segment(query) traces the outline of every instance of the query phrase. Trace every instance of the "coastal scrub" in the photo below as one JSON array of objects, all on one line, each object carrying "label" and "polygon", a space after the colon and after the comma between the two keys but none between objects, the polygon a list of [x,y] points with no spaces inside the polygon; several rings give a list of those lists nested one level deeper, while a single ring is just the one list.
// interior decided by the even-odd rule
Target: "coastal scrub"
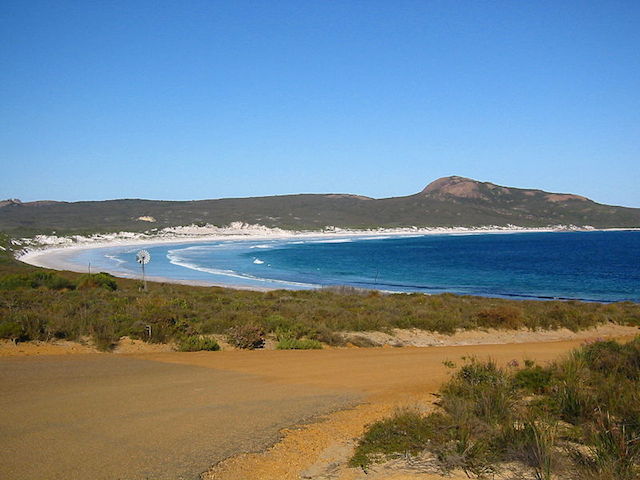
[{"label": "coastal scrub", "polygon": [[265,292],[151,283],[148,292],[140,292],[135,280],[117,279],[107,274],[81,275],[68,272],[54,272],[26,267],[19,269],[12,265],[6,269],[0,266],[0,336],[17,341],[62,339],[75,340],[88,336],[107,349],[122,336],[157,343],[164,343],[192,335],[226,334],[230,343],[240,348],[259,348],[267,337],[287,336],[292,339],[282,343],[281,347],[317,347],[313,341],[335,346],[345,345],[376,346],[371,341],[356,332],[389,332],[396,328],[421,330],[446,334],[482,328],[544,330],[567,328],[577,331],[608,323],[640,326],[640,305],[629,302],[605,304],[570,301],[524,301],[444,294],[436,295],[412,294],[385,294],[352,289],[327,289],[307,291],[282,290]]},{"label": "coastal scrub", "polygon": [[413,456],[429,454],[433,465],[445,474],[457,469],[475,477],[497,473],[518,464],[521,472],[540,480],[555,478],[614,480],[640,479],[640,337],[627,343],[601,341],[587,344],[546,368],[528,361],[522,369],[514,363],[506,369],[491,361],[468,359],[440,389],[436,410],[426,415],[405,411],[370,425],[361,439],[350,462],[351,466],[366,469],[372,464],[405,455]]}]

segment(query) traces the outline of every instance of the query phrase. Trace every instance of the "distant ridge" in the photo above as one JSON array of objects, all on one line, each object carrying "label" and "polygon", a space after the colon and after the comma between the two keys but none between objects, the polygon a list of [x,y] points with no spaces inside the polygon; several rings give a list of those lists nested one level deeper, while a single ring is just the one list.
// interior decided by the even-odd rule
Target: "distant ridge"
[{"label": "distant ridge", "polygon": [[23,203],[15,199],[0,202],[0,230],[22,234],[58,232],[63,233],[84,233],[122,230],[129,231],[143,231],[154,228],[193,224],[226,225],[235,221],[289,229],[308,229],[315,230],[330,226],[355,228],[460,226],[465,227],[515,225],[525,227],[544,227],[554,225],[592,226],[596,228],[640,228],[640,209],[599,204],[579,195],[507,187],[458,176],[447,176],[431,182],[419,193],[401,197],[378,199],[349,194],[309,194],[189,201],[163,201],[132,199],[82,202],[62,202],[46,201]]}]

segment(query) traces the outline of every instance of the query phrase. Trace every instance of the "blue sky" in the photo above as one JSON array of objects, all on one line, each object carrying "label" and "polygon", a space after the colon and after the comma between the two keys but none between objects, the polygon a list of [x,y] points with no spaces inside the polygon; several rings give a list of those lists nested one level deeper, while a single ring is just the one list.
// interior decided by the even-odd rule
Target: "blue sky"
[{"label": "blue sky", "polygon": [[79,200],[118,198],[194,199],[316,192],[346,192],[378,197],[412,194],[437,177],[455,174],[505,185],[583,194],[601,202],[640,207],[640,3],[636,1],[453,1],[405,0],[239,1],[1,1],[0,6],[0,198]]}]

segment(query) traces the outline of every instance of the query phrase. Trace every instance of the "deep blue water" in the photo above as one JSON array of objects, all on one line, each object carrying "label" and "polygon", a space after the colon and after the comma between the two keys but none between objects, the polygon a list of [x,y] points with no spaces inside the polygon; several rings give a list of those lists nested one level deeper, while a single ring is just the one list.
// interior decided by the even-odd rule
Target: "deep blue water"
[{"label": "deep blue water", "polygon": [[[447,292],[466,294],[528,298],[566,298],[599,301],[640,301],[640,231],[610,231],[602,232],[523,233],[455,235],[433,235],[410,237],[354,237],[335,239],[297,239],[262,241],[235,241],[192,244],[146,246],[153,258],[147,269],[148,275],[184,280],[193,280],[236,285],[283,288],[311,288],[328,285],[347,285],[393,291],[436,293]],[[135,254],[142,246],[87,250],[77,254],[72,261],[128,276],[139,275],[139,267],[135,262]]]}]

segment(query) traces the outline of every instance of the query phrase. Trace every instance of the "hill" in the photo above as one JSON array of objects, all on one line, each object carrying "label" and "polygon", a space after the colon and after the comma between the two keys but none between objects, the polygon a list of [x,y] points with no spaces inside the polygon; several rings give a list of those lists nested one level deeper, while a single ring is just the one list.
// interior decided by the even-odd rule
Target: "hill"
[{"label": "hill", "polygon": [[203,224],[225,225],[235,221],[289,229],[320,229],[326,226],[360,228],[385,227],[482,226],[486,225],[536,227],[562,224],[606,228],[621,228],[640,227],[640,209],[603,205],[578,195],[506,187],[456,176],[439,178],[417,194],[400,197],[378,199],[348,194],[310,194],[189,201],[163,201],[132,199],[100,201],[66,202],[47,201],[23,203],[16,199],[0,202],[0,230],[10,233],[26,234],[55,232],[62,233],[76,233],[118,231],[141,231],[178,225]]}]

